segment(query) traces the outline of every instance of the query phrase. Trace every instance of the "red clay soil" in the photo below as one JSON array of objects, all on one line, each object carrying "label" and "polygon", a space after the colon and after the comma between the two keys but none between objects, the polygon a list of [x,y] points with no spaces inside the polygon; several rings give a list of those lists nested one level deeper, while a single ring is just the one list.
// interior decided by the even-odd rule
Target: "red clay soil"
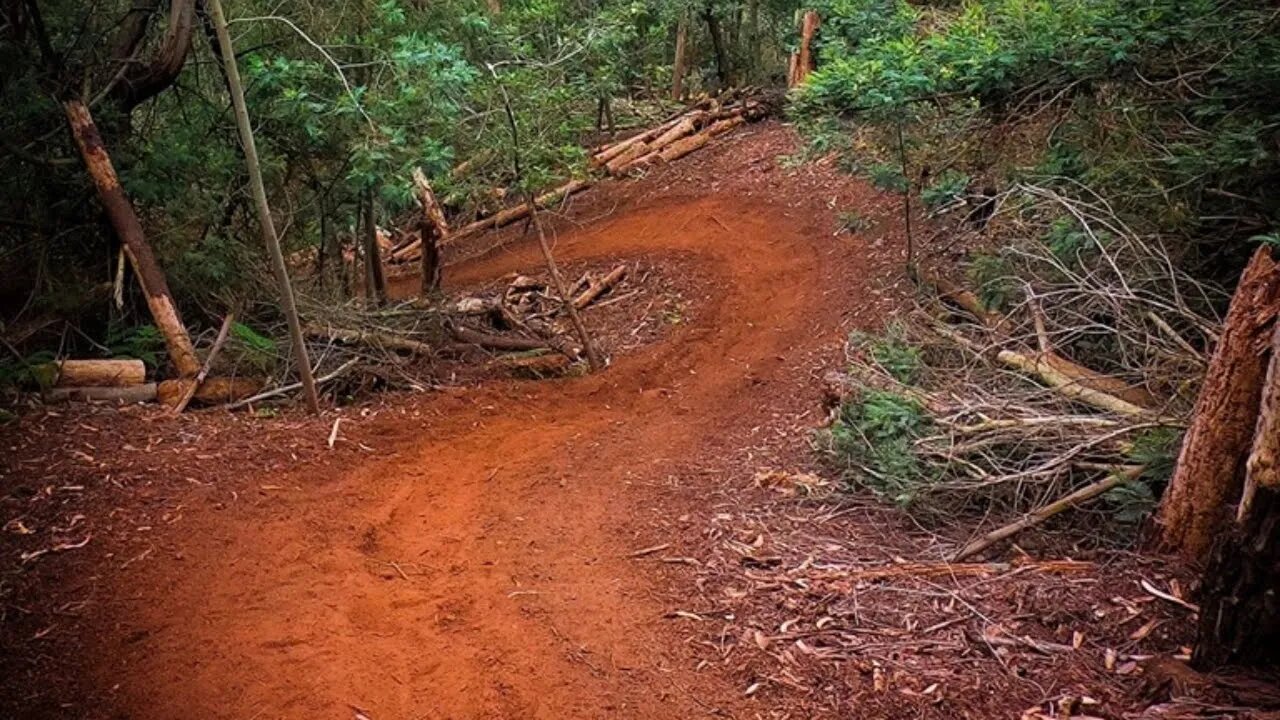
[{"label": "red clay soil", "polygon": [[[798,145],[785,126],[762,122],[638,181],[605,182],[554,212],[557,255],[567,268],[659,265],[660,286],[680,293],[675,312],[585,312],[586,322],[661,317],[662,330],[606,327],[619,351],[604,373],[547,381],[442,379],[438,391],[386,396],[311,418],[291,410],[277,417],[209,410],[173,418],[154,408],[32,409],[0,434],[0,718],[582,719],[587,718],[1009,718],[1052,702],[1048,717],[1065,717],[1091,696],[1086,715],[1133,718],[1141,708],[1138,657],[1176,652],[1192,635],[1186,608],[1152,597],[1139,582],[1174,588],[1165,563],[1059,544],[1045,555],[1098,560],[1087,571],[1051,576],[1013,566],[986,576],[857,581],[856,567],[939,561],[962,540],[917,529],[905,515],[853,495],[799,491],[814,466],[810,432],[824,421],[821,377],[840,362],[847,332],[880,326],[906,288],[897,202],[814,162],[788,170],[778,160]],[[511,272],[536,273],[542,265],[534,241],[518,227],[450,250],[445,289],[473,291]],[[872,225],[856,235],[837,232],[837,216],[851,209]],[[410,293],[417,279],[403,278],[394,289]]]},{"label": "red clay soil", "polygon": [[[887,220],[869,238],[835,234],[835,209],[857,207],[865,217],[892,213],[890,202],[858,183],[828,186],[830,172],[780,170],[775,157],[795,146],[786,128],[763,124],[643,181],[599,187],[565,211],[555,250],[563,262],[676,254],[703,278],[664,340],[624,356],[598,375],[545,382],[501,381],[481,387],[389,399],[385,405],[345,412],[337,451],[324,448],[331,419],[230,420],[218,413],[177,420],[135,412],[78,422],[60,415],[6,431],[6,489],[30,484],[13,498],[55,497],[72,480],[39,475],[29,430],[67,431],[67,449],[44,445],[47,463],[90,455],[73,482],[96,502],[69,501],[80,517],[73,525],[95,542],[33,558],[11,580],[5,667],[11,669],[2,707],[24,717],[241,718],[689,718],[715,710],[746,717],[766,709],[723,674],[695,664],[696,652],[665,617],[680,583],[632,553],[673,540],[657,531],[700,510],[697,492],[668,492],[677,480],[743,455],[763,436],[790,437],[787,453],[803,452],[804,430],[820,422],[818,376],[852,328],[875,325],[897,272],[899,242]],[[448,283],[457,288],[540,266],[535,244],[514,230],[505,251],[462,260],[449,268]],[[24,549],[78,534],[64,525],[18,538]],[[197,450],[166,466],[167,450],[186,441]],[[199,433],[229,422],[220,441],[201,439]],[[135,471],[121,484],[120,457]]]}]

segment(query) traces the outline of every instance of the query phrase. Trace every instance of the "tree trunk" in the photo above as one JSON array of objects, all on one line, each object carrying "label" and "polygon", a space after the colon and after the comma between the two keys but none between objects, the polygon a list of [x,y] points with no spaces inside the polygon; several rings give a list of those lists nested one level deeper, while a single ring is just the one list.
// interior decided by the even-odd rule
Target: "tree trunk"
[{"label": "tree trunk", "polygon": [[[207,0],[207,5],[215,26],[228,88],[235,111],[235,117],[243,148],[252,191],[257,208],[264,243],[268,248],[281,297],[281,308],[288,325],[296,364],[307,405],[313,414],[319,414],[318,397],[287,268],[274,226],[262,176],[250,119],[244,97],[243,88],[225,17],[219,0]],[[199,372],[198,364],[192,375]]]},{"label": "tree trunk", "polygon": [[1226,534],[1214,548],[1202,582],[1199,638],[1192,662],[1198,669],[1207,670],[1226,665],[1274,665],[1280,662],[1280,599],[1277,595],[1276,584],[1280,574],[1280,487],[1265,487],[1258,490],[1245,521]]},{"label": "tree trunk", "polygon": [[108,218],[121,241],[146,298],[153,319],[164,339],[169,358],[180,376],[189,377],[199,372],[200,365],[188,334],[181,320],[165,279],[135,211],[123,190],[87,105],[80,99],[64,101],[63,106],[73,136]]},{"label": "tree trunk", "polygon": [[1259,247],[1243,273],[1231,303],[1221,337],[1217,345],[1196,404],[1192,424],[1184,438],[1176,469],[1164,498],[1159,519],[1164,543],[1193,561],[1203,559],[1224,523],[1235,500],[1240,497],[1243,481],[1243,471],[1260,405],[1260,392],[1266,371],[1260,348],[1280,303],[1280,268],[1273,260],[1268,246]]},{"label": "tree trunk", "polygon": [[1280,467],[1277,463],[1277,449],[1280,445],[1280,321],[1272,331],[1270,359],[1251,451],[1247,463],[1245,490],[1239,508],[1236,527],[1215,547],[1202,582],[1202,606],[1199,641],[1193,658],[1200,669],[1210,669],[1227,664],[1272,665],[1280,662],[1280,599],[1275,591],[1280,574]]},{"label": "tree trunk", "polygon": [[790,87],[795,87],[803,83],[814,68],[814,62],[812,54],[812,43],[820,24],[820,17],[815,10],[806,10],[803,16],[802,21],[800,46],[791,69]]},{"label": "tree trunk", "polygon": [[732,85],[733,73],[732,63],[728,55],[719,21],[714,12],[712,6],[709,4],[704,6],[703,16],[706,23],[714,54],[718,79],[722,89],[727,89]]},{"label": "tree trunk", "polygon": [[687,68],[687,46],[688,24],[687,16],[683,11],[678,22],[673,67],[672,100],[679,101],[684,97],[684,78]]},{"label": "tree trunk", "polygon": [[363,226],[363,237],[366,265],[366,297],[370,303],[385,304],[387,297],[386,281],[383,269],[381,249],[378,242],[378,232],[376,218],[375,193],[369,189],[365,194]]},{"label": "tree trunk", "polygon": [[760,70],[762,63],[760,41],[760,0],[748,0],[747,20],[748,24],[746,42],[747,74],[746,82],[750,83],[755,82],[762,74]]},{"label": "tree trunk", "polygon": [[1237,519],[1243,521],[1250,516],[1252,502],[1259,488],[1270,488],[1274,490],[1280,488],[1280,319],[1276,319],[1270,350],[1271,356],[1260,404],[1260,410],[1254,436],[1254,443],[1246,464],[1246,480],[1238,512]]},{"label": "tree trunk", "polygon": [[421,293],[424,298],[439,293],[442,280],[442,267],[439,248],[440,243],[447,235],[449,231],[447,221],[424,173],[419,169],[415,169],[413,175],[416,196],[423,211],[419,224],[422,247],[421,260]]}]

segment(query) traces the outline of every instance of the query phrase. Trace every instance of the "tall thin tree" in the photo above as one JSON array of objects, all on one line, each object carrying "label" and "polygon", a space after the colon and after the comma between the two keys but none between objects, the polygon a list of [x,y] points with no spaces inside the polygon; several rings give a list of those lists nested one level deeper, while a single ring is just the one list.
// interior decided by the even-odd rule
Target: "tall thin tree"
[{"label": "tall thin tree", "polygon": [[221,51],[229,90],[235,111],[236,120],[245,156],[251,189],[259,217],[263,239],[271,258],[281,297],[281,305],[288,325],[300,380],[308,407],[312,413],[319,413],[318,397],[287,268],[274,225],[261,172],[255,141],[244,95],[243,88],[226,20],[219,0],[208,0],[208,7],[212,16]]}]

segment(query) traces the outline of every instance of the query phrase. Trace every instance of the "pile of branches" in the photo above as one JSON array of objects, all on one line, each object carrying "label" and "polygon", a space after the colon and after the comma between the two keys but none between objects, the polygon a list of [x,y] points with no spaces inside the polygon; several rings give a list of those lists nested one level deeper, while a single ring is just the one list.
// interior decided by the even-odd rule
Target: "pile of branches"
[{"label": "pile of branches", "polygon": [[[322,381],[331,384],[330,391],[353,393],[370,387],[417,389],[432,386],[441,360],[471,361],[478,354],[505,370],[536,377],[565,373],[582,360],[583,351],[567,323],[567,308],[543,279],[518,275],[499,291],[429,302],[414,300],[383,307],[371,307],[357,302],[307,308],[307,316],[313,319],[304,329]],[[604,275],[587,271],[571,287],[572,304],[579,310],[600,302],[625,280],[629,269],[621,264]]]},{"label": "pile of branches", "polygon": [[828,446],[864,485],[921,509],[953,517],[960,512],[1015,521],[973,540],[955,556],[960,560],[1061,512],[1105,494],[1123,519],[1150,509],[1170,471],[1220,324],[1212,311],[1225,295],[1186,275],[1157,239],[1133,232],[1102,199],[1082,190],[1069,196],[1048,186],[1018,185],[997,198],[1000,209],[989,225],[999,254],[973,260],[968,284],[922,270],[922,282],[931,289],[885,338],[864,338],[850,344],[848,373],[831,378],[832,398],[839,403]]}]

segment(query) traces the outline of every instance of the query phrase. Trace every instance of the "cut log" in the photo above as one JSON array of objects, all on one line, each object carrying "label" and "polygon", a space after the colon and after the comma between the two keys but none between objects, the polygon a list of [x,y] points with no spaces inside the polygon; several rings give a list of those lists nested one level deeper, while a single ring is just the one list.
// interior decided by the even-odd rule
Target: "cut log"
[{"label": "cut log", "polygon": [[123,387],[140,385],[145,382],[146,367],[143,361],[134,359],[112,359],[110,360],[65,360],[55,364],[53,373],[57,378],[55,383],[56,387]]},{"label": "cut log", "polygon": [[146,384],[117,387],[66,387],[49,389],[44,395],[45,401],[58,402],[78,401],[91,402],[110,402],[127,404],[153,402],[157,397],[157,383],[146,383]]},{"label": "cut log", "polygon": [[533,339],[498,335],[482,332],[451,323],[448,328],[449,333],[460,343],[489,349],[511,351],[522,351],[550,349],[545,341]]},{"label": "cut log", "polygon": [[194,380],[186,379],[167,380],[159,383],[157,397],[160,403],[176,408],[183,402],[201,405],[219,405],[238,401],[251,396],[261,390],[265,384],[262,379],[251,378],[209,377],[198,383]]},{"label": "cut log", "polygon": [[1259,246],[1243,273],[1232,300],[1225,323],[1196,402],[1192,424],[1185,435],[1173,477],[1163,499],[1159,518],[1164,543],[1192,561],[1203,560],[1240,496],[1243,486],[1243,472],[1258,418],[1266,366],[1260,349],[1265,343],[1280,302],[1280,267],[1272,258],[1269,246]]},{"label": "cut log", "polygon": [[145,296],[152,317],[164,340],[170,361],[181,376],[194,376],[199,372],[200,366],[188,333],[180,318],[163,273],[147,239],[135,210],[124,192],[88,106],[81,100],[68,100],[62,104],[72,134],[108,219],[120,240]]},{"label": "cut log", "polygon": [[371,330],[340,328],[310,324],[303,330],[308,337],[324,338],[352,345],[362,345],[409,352],[415,354],[430,355],[433,351],[432,346],[423,342],[388,333]]},{"label": "cut log", "polygon": [[658,158],[663,162],[671,162],[687,155],[704,146],[713,139],[745,123],[747,119],[741,115],[737,115],[716,122],[705,130],[698,134],[679,141],[659,151]]},{"label": "cut log", "polygon": [[580,294],[573,301],[574,306],[579,309],[584,308],[617,285],[627,275],[627,269],[625,265],[619,265],[601,280],[592,283]]}]

